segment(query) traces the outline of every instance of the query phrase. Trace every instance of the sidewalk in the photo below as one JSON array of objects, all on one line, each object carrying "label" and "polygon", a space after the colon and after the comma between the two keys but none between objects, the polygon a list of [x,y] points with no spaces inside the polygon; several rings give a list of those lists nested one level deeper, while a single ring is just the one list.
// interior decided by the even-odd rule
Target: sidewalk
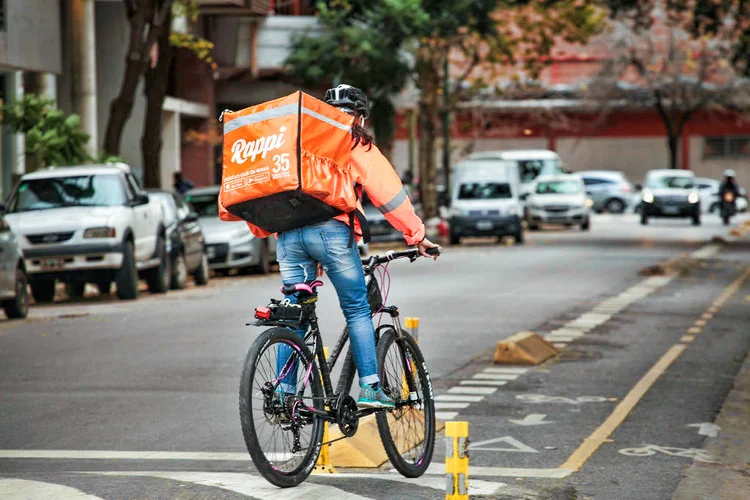
[{"label": "sidewalk", "polygon": [[695,462],[684,471],[682,479],[674,495],[672,500],[750,500],[750,354],[748,354],[732,389],[728,395],[715,422],[721,429],[717,437],[706,438],[704,449],[714,456],[719,463]]}]

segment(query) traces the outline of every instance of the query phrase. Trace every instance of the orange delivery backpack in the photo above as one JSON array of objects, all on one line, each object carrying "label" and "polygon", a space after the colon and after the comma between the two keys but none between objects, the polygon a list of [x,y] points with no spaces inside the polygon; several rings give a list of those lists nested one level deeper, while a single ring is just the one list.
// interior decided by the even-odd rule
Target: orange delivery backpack
[{"label": "orange delivery backpack", "polygon": [[359,221],[365,240],[370,240],[364,215],[356,208],[362,187],[356,187],[350,164],[352,142],[351,129],[355,117],[298,90],[290,95],[237,111],[226,111],[222,114],[223,128],[223,157],[222,180],[219,197],[220,211],[223,220],[244,220],[270,233],[277,233],[328,220],[343,213],[349,213],[351,230],[350,247],[354,237],[354,217]]}]

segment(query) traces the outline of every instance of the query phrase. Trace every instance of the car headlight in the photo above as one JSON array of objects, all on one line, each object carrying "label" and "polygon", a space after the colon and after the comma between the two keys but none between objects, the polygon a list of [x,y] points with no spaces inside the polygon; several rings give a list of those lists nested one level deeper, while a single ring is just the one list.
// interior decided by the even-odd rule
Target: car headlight
[{"label": "car headlight", "polygon": [[643,202],[648,203],[652,203],[654,202],[654,198],[653,193],[649,192],[644,192],[642,196],[642,198]]},{"label": "car headlight", "polygon": [[592,207],[594,203],[592,199],[588,198],[587,198],[584,203],[585,206],[590,208],[591,207]]},{"label": "car headlight", "polygon": [[85,238],[114,238],[116,235],[116,229],[111,227],[97,227],[95,228],[90,228],[85,230],[83,236]]},{"label": "car headlight", "polygon": [[695,192],[691,192],[688,196],[688,202],[692,204],[697,203],[698,203],[700,199],[699,194]]}]

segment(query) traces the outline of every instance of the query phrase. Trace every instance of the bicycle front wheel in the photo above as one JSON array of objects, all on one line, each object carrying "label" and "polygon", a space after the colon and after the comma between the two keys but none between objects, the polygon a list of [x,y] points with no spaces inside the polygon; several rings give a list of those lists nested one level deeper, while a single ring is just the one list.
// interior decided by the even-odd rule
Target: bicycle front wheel
[{"label": "bicycle front wheel", "polygon": [[392,464],[403,476],[411,478],[419,477],[424,474],[431,462],[434,449],[435,431],[435,415],[432,386],[424,359],[421,352],[412,337],[405,332],[402,339],[398,338],[395,329],[389,327],[383,329],[377,345],[377,353],[380,370],[381,386],[388,395],[396,401],[396,409],[390,412],[377,412],[376,417],[378,428],[384,448]]},{"label": "bicycle front wheel", "polygon": [[239,406],[242,430],[247,449],[256,467],[263,477],[278,487],[293,487],[304,481],[312,471],[321,448],[324,425],[323,420],[310,409],[324,410],[324,395],[317,366],[307,346],[299,336],[286,328],[272,328],[262,333],[253,344],[246,358],[241,380]]}]

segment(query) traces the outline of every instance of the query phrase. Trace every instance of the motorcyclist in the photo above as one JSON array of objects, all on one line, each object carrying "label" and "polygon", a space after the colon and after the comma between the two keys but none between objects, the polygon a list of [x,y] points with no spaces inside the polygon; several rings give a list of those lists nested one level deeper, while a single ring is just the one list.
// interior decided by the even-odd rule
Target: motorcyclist
[{"label": "motorcyclist", "polygon": [[734,200],[741,194],[741,190],[736,180],[736,175],[735,171],[731,169],[727,169],[724,173],[724,179],[720,185],[719,192],[721,199],[725,199],[724,198],[725,193],[730,192],[734,195]]}]

